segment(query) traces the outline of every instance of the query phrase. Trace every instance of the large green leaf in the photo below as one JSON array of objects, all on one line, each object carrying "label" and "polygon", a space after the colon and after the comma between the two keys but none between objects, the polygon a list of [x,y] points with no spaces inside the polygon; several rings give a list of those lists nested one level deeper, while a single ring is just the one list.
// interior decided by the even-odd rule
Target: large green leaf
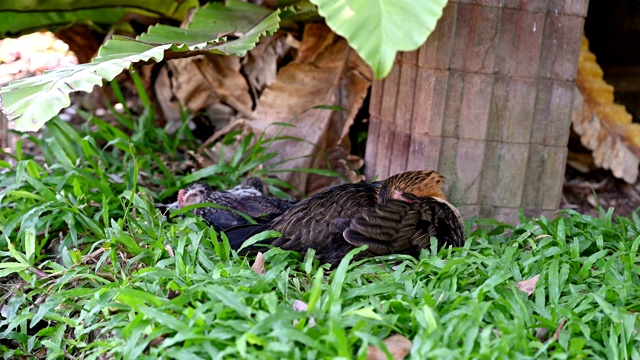
[{"label": "large green leaf", "polygon": [[189,9],[198,6],[198,0],[156,0],[152,1],[144,0],[24,0],[20,1],[0,1],[0,37],[15,36],[33,32],[45,28],[54,31],[58,28],[80,23],[107,29],[128,13],[136,13],[159,18],[168,18],[180,21],[184,19]]},{"label": "large green leaf", "polygon": [[[62,109],[70,105],[69,93],[77,91],[91,91],[95,85],[101,86],[104,80],[109,81],[126,69],[130,69],[133,63],[156,61],[181,56],[188,56],[208,51],[227,55],[244,56],[248,50],[254,47],[262,35],[271,34],[277,30],[279,22],[278,10],[274,11],[239,1],[228,1],[226,6],[219,4],[211,4],[199,10],[188,28],[183,29],[162,25],[151,26],[149,31],[135,39],[115,36],[101,48],[96,58],[90,63],[52,70],[42,75],[16,81],[0,90],[0,104],[9,121],[9,127],[21,131],[37,131]],[[230,40],[220,33],[233,33],[237,38]]]},{"label": "large green leaf", "polygon": [[309,0],[318,6],[318,11],[324,18],[329,27],[336,33],[346,38],[351,47],[373,68],[376,78],[380,79],[387,75],[392,68],[397,51],[410,51],[415,50],[423,44],[434,29],[448,0]]}]

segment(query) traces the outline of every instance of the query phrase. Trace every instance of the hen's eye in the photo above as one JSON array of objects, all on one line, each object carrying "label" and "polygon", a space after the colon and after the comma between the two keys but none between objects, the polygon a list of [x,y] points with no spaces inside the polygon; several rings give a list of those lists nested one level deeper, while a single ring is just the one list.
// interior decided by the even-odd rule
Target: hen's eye
[{"label": "hen's eye", "polygon": [[198,203],[201,201],[202,197],[200,193],[189,193],[185,198],[185,203],[189,204],[193,204]]}]

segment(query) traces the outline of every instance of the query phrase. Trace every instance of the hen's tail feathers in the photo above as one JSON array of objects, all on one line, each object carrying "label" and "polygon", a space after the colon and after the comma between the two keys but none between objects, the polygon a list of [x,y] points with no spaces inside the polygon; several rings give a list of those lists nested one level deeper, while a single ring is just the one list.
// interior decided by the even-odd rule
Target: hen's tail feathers
[{"label": "hen's tail feathers", "polygon": [[[269,230],[269,225],[265,224],[246,224],[230,227],[224,231],[228,239],[230,246],[230,248],[237,251],[241,248],[244,242],[254,235],[264,231]],[[266,239],[255,244],[255,246],[250,246],[243,249],[241,253],[242,255],[247,254],[255,254],[261,249],[260,244],[269,244],[275,239]]]}]

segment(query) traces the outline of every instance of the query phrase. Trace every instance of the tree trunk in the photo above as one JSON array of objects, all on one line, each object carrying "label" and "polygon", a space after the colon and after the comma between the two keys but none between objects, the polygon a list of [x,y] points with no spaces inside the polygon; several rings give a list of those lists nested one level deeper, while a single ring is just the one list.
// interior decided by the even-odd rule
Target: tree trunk
[{"label": "tree trunk", "polygon": [[445,9],[436,29],[427,42],[417,51],[399,54],[392,72],[385,80],[374,82],[370,109],[371,117],[365,162],[367,178],[382,178],[407,169],[436,169],[447,178],[447,194],[451,202],[459,206],[465,217],[476,215],[517,222],[519,209],[523,208],[526,215],[552,214],[558,208],[561,198],[574,93],[577,64],[588,0],[533,0],[529,1],[499,0],[452,0]]}]

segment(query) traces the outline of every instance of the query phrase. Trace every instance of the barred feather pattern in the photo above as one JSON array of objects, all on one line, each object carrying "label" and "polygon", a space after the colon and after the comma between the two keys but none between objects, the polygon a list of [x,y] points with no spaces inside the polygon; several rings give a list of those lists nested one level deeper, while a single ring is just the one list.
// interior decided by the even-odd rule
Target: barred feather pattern
[{"label": "barred feather pattern", "polygon": [[200,183],[192,184],[179,191],[177,206],[181,208],[188,205],[207,202],[215,204],[220,207],[203,207],[194,209],[192,213],[204,219],[218,231],[233,226],[251,223],[236,212],[239,211],[249,216],[259,223],[267,222],[274,219],[295,204],[294,200],[281,199],[267,195],[266,185],[261,179],[253,177],[245,180],[240,184],[229,190],[218,190],[208,185]]},{"label": "barred feather pattern", "polygon": [[[369,249],[360,253],[358,258],[398,253],[419,256],[421,249],[428,247],[432,236],[437,237],[439,246],[463,246],[466,237],[462,218],[457,209],[447,201],[440,188],[445,178],[433,171],[410,171],[397,174],[382,182],[347,184],[334,187],[299,202],[268,224],[251,229],[246,226],[228,229],[227,235],[232,246],[237,249],[248,237],[265,230],[276,230],[282,234],[280,238],[265,240],[265,244],[304,253],[312,247],[320,261],[336,266],[350,250],[366,244]],[[248,248],[247,252],[257,252],[258,246]]]}]

